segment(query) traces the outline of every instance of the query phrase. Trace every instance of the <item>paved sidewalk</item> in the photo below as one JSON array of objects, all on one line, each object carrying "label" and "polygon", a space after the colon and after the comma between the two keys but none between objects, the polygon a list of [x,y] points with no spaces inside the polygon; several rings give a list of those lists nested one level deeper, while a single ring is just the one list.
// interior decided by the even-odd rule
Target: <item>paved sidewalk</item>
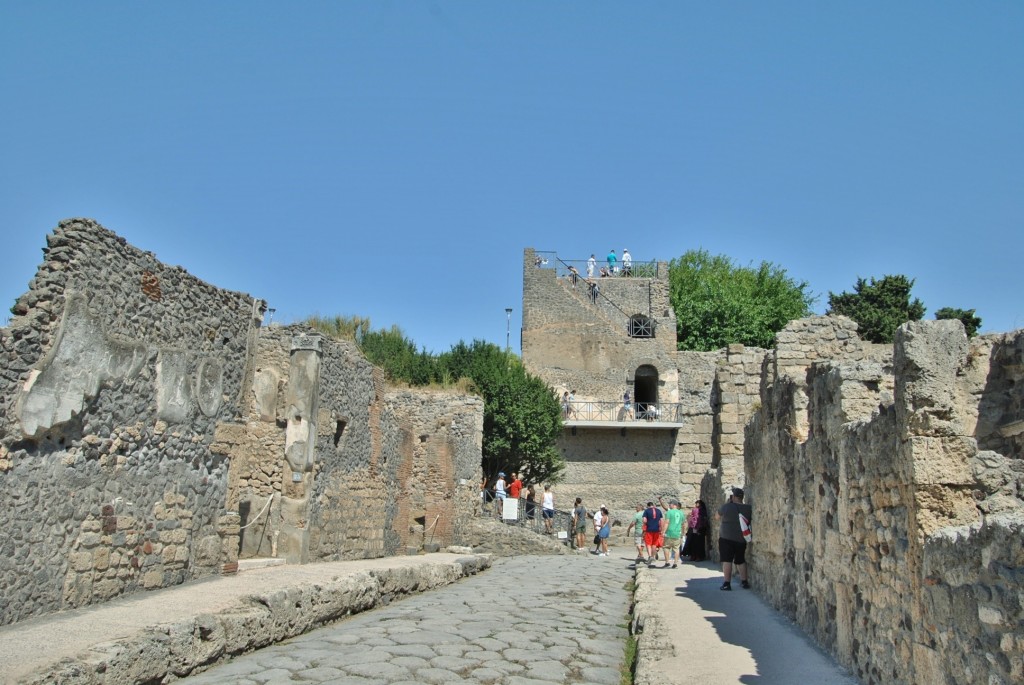
[{"label": "paved sidewalk", "polygon": [[[232,643],[259,646],[304,631],[303,621],[315,621],[327,611],[345,610],[347,602],[365,610],[380,594],[421,590],[455,581],[461,573],[450,570],[453,565],[489,566],[489,559],[480,556],[439,553],[419,556],[404,556],[299,565],[282,565],[243,571],[234,576],[215,576],[168,589],[138,593],[100,605],[51,614],[0,628],[0,683],[33,682],[129,682],[146,674],[144,661],[167,660],[181,662],[172,647],[180,646],[179,653],[208,645],[215,658],[217,649]],[[59,662],[71,659],[76,663],[61,670]]]},{"label": "paved sidewalk", "polygon": [[675,569],[641,567],[638,572],[635,614],[644,625],[638,648],[637,685],[697,683],[708,685],[740,683],[774,684],[803,683],[818,685],[856,685],[857,681],[808,638],[801,629],[769,606],[752,590],[741,589],[738,577],[734,577],[732,592],[721,591],[722,576],[718,566],[708,561],[697,564],[686,563]]}]

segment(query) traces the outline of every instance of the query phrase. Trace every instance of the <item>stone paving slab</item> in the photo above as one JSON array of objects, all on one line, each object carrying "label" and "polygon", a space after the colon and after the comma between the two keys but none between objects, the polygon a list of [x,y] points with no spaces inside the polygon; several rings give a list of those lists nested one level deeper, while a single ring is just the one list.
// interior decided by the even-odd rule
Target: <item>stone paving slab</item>
[{"label": "stone paving slab", "polygon": [[620,684],[625,654],[633,573],[630,558],[560,555],[556,556],[526,556],[495,560],[487,573],[359,615],[253,653],[184,680],[189,685],[246,685],[284,678],[279,669],[288,670],[293,682],[334,684],[357,683],[396,685],[403,683],[478,683],[500,685],[561,685],[567,683]]}]

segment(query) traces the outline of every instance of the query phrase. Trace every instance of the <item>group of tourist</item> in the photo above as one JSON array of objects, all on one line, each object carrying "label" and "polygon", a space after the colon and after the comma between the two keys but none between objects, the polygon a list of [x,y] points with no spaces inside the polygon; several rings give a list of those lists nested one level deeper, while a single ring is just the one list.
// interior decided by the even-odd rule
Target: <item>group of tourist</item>
[{"label": "group of tourist", "polygon": [[[707,560],[708,539],[711,523],[706,503],[698,498],[688,514],[684,514],[681,503],[675,499],[667,503],[659,496],[657,507],[653,501],[636,505],[636,511],[626,531],[627,535],[633,533],[637,554],[636,561],[653,569],[661,556],[663,568],[676,568],[685,561],[698,562]],[[743,503],[744,493],[741,488],[733,488],[727,502],[720,507],[715,517],[720,524],[719,549],[724,579],[721,590],[730,592],[733,570],[739,575],[742,587],[749,588],[745,556],[746,547],[750,534],[751,506]],[[587,548],[586,540],[588,525],[591,520],[594,532],[594,554],[607,557],[611,522],[609,510],[603,505],[592,514],[588,513],[581,497],[576,497],[572,520],[576,549],[581,552]]]},{"label": "group of tourist", "polygon": [[[577,414],[575,406],[576,398],[575,390],[564,391],[560,399],[560,405],[563,418],[568,419],[576,418]],[[631,394],[627,387],[622,397],[622,409],[620,415],[620,420],[633,420],[637,417]],[[656,420],[660,415],[660,411],[654,403],[643,405],[641,416],[649,420]],[[585,417],[590,414],[586,405],[584,409]]]},{"label": "group of tourist", "polygon": [[575,400],[575,390],[564,391],[561,400],[561,407],[563,418],[568,419],[573,418],[575,414],[574,404]]},{"label": "group of tourist", "polygon": [[[606,266],[602,265],[599,272],[600,277],[604,278],[621,274],[623,276],[629,276],[632,271],[632,258],[627,248],[623,249],[621,260],[621,269],[619,265],[619,259],[614,249],[611,249],[606,257]],[[592,254],[587,261],[587,280],[593,279],[597,265],[596,255]],[[570,267],[570,272],[574,271],[574,267]]]},{"label": "group of tourist", "polygon": [[574,504],[571,523],[576,550],[583,553],[587,548],[586,540],[588,527],[592,525],[594,536],[593,541],[595,555],[604,557],[608,556],[608,539],[611,533],[612,519],[608,509],[603,505],[590,514],[587,510],[580,497],[576,497]]},{"label": "group of tourist", "polygon": [[[625,535],[633,534],[637,554],[636,564],[645,563],[651,569],[662,559],[661,568],[676,568],[685,561],[700,562],[707,559],[711,521],[706,503],[698,498],[687,515],[678,500],[671,500],[666,504],[660,495],[656,502],[638,503]],[[720,528],[718,544],[724,579],[721,590],[730,591],[734,571],[738,574],[743,588],[749,588],[745,555],[750,534],[751,506],[743,503],[744,491],[734,486],[727,502],[721,506],[715,516]],[[589,530],[593,533],[593,554],[606,558],[609,553],[608,542],[614,522],[605,504],[590,513],[580,497],[576,497],[571,515],[570,532],[576,551],[585,552],[589,547],[587,540]],[[527,519],[536,520],[536,492],[533,484],[525,484],[518,473],[513,473],[508,481],[504,472],[499,472],[492,489],[488,489],[488,479],[484,477],[480,485],[481,505],[485,504],[490,494],[496,504],[497,516],[501,518],[505,500],[510,498],[520,500]],[[554,534],[554,496],[549,485],[544,485],[541,506],[545,534]]]},{"label": "group of tourist", "polygon": [[[522,511],[525,518],[529,520],[536,520],[536,489],[534,484],[525,484],[521,478],[521,474],[513,472],[509,481],[504,472],[499,472],[492,488],[488,488],[488,478],[484,476],[480,484],[481,512],[485,509],[486,502],[494,500],[495,504],[494,509],[498,518],[502,518],[505,499],[514,499],[519,501],[518,511]],[[546,534],[553,534],[554,498],[549,485],[544,485],[541,506],[541,516],[543,520]]]}]

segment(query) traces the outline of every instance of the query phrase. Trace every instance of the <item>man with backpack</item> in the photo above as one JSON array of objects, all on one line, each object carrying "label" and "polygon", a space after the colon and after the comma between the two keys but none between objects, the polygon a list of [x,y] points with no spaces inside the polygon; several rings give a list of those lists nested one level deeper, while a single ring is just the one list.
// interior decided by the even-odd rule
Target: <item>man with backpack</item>
[{"label": "man with backpack", "polygon": [[653,568],[660,545],[665,520],[662,512],[659,508],[655,507],[652,501],[649,501],[643,515],[644,533],[644,541],[647,552],[648,567]]},{"label": "man with backpack", "polygon": [[716,520],[720,521],[719,549],[725,583],[719,588],[724,591],[731,591],[731,580],[734,565],[741,579],[741,586],[746,589],[750,588],[745,560],[745,552],[750,534],[750,523],[752,515],[752,506],[743,503],[744,491],[735,486],[728,501],[722,505],[716,515]]}]

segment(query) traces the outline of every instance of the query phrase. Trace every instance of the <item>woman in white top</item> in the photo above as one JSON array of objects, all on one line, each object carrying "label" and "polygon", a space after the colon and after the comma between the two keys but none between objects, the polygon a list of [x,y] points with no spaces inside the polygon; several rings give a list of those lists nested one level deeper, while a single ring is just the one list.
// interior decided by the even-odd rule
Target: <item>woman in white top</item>
[{"label": "woman in white top", "polygon": [[602,506],[595,511],[593,517],[595,536],[595,548],[594,553],[597,554],[601,551],[600,541],[596,541],[601,530],[603,522],[603,513],[604,507]]},{"label": "woman in white top", "polygon": [[553,525],[554,509],[553,494],[550,490],[550,486],[545,484],[542,502],[542,515],[545,526],[545,531],[548,535],[553,533]]}]

